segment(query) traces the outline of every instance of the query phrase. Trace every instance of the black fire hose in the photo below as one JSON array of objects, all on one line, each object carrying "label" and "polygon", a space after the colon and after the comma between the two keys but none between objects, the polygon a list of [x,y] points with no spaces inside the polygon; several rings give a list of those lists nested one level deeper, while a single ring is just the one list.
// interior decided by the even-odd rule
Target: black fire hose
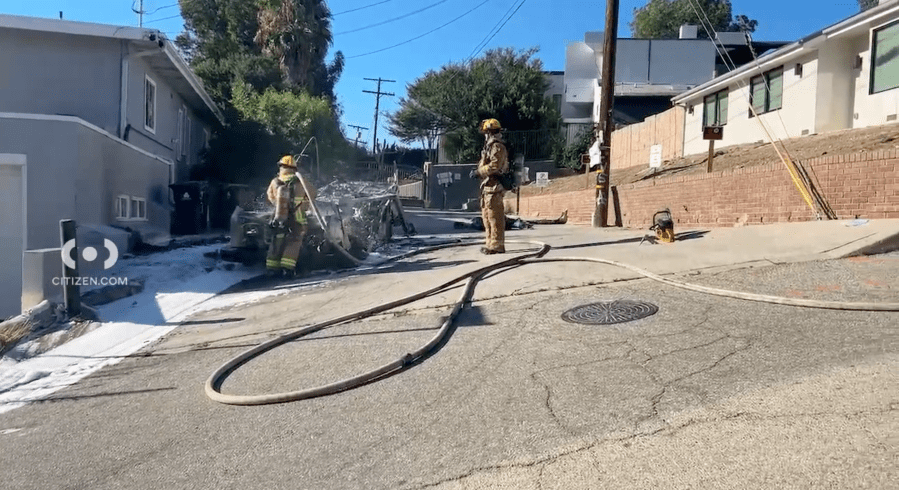
[{"label": "black fire hose", "polygon": [[[206,382],[205,389],[208,398],[222,403],[236,405],[257,405],[287,402],[337,393],[365,384],[395,371],[400,370],[426,355],[445,338],[464,304],[470,301],[475,286],[486,274],[499,269],[519,265],[522,259],[543,257],[550,249],[550,245],[534,242],[526,242],[541,245],[539,251],[511,258],[476,270],[455,278],[431,289],[388,303],[373,308],[302,328],[259,345],[235,357],[217,369]],[[467,278],[468,280],[461,296],[435,336],[427,343],[415,351],[407,353],[396,360],[368,372],[330,384],[298,391],[260,395],[227,395],[218,391],[223,380],[231,372],[249,360],[282,344],[334,325],[371,316],[419,300],[446,289]],[[448,247],[444,245],[428,249],[428,251]],[[471,244],[460,244],[466,246]]]},{"label": "black fire hose", "polygon": [[[447,336],[453,323],[465,304],[470,302],[476,284],[488,273],[521,265],[546,262],[592,262],[624,268],[661,283],[691,291],[723,297],[791,306],[840,310],[863,311],[899,311],[899,303],[841,302],[831,302],[797,298],[788,298],[725,290],[691,284],[669,279],[631,265],[604,259],[581,257],[560,257],[542,258],[550,251],[550,246],[539,242],[506,242],[534,244],[540,245],[539,251],[517,256],[467,273],[428,290],[382,305],[335,319],[302,328],[264,343],[245,352],[230,360],[216,370],[206,381],[205,392],[210,399],[222,403],[236,405],[256,405],[286,402],[333,394],[357,387],[402,369],[427,355]],[[464,279],[468,279],[461,296],[435,336],[420,348],[374,370],[330,384],[298,391],[259,395],[229,395],[221,393],[219,389],[227,375],[249,360],[280,345],[331,326],[371,316],[418,300],[445,290]],[[397,260],[413,255],[446,248],[473,245],[473,243],[453,243],[418,250],[390,259]]]}]

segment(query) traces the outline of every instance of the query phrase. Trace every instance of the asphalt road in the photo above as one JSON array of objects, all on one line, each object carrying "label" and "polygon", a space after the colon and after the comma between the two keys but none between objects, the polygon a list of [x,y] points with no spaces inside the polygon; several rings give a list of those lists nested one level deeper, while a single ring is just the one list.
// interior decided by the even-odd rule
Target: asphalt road
[{"label": "asphalt road", "polygon": [[[899,488],[899,313],[815,310],[734,300],[673,289],[644,279],[558,289],[524,266],[486,279],[447,342],[428,359],[388,378],[337,395],[284,404],[242,408],[217,404],[204,397],[203,384],[211,372],[229,358],[275,333],[382,300],[354,293],[375,277],[349,277],[314,290],[206,314],[164,341],[37,403],[0,415],[0,488],[284,488],[297,489],[499,488],[516,489],[641,488]],[[433,337],[452,300],[441,300],[333,328],[283,346],[244,365],[226,380],[223,391],[251,394],[299,389],[334,381],[395,359]],[[795,263],[710,272],[685,272],[678,278],[710,286],[788,296],[851,301],[898,301],[899,253],[872,257]],[[575,306],[619,299],[646,301],[658,306],[658,313],[636,321],[604,326],[567,323],[560,315]],[[472,267],[480,258],[446,250],[427,258],[435,268]],[[423,265],[396,276],[424,284],[429,271]],[[529,282],[533,287],[504,294],[517,281]]]}]

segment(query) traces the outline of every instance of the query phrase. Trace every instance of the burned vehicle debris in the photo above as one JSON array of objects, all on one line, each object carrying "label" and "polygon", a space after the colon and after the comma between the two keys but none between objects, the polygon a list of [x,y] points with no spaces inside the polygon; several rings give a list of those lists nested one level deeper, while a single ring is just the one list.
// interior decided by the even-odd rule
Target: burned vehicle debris
[{"label": "burned vehicle debris", "polygon": [[[319,189],[314,203],[324,223],[324,229],[313,212],[308,213],[308,228],[298,262],[297,268],[305,271],[348,268],[356,265],[339,247],[360,261],[392,239],[395,229],[408,236],[415,234],[414,226],[406,220],[394,186],[360,182],[345,182],[335,181]],[[270,225],[275,210],[263,194],[252,200],[240,203],[231,215],[230,226],[230,242],[219,252],[223,260],[243,263],[248,265],[263,262],[274,233]]]}]

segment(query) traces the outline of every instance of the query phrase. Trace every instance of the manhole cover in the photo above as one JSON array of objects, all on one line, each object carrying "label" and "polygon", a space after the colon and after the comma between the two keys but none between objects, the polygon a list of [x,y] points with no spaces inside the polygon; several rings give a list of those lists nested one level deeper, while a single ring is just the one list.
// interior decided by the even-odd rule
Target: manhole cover
[{"label": "manhole cover", "polygon": [[658,310],[658,306],[644,301],[624,300],[611,301],[595,303],[579,306],[565,312],[561,315],[563,320],[574,323],[593,325],[608,325],[638,320],[655,314]]}]

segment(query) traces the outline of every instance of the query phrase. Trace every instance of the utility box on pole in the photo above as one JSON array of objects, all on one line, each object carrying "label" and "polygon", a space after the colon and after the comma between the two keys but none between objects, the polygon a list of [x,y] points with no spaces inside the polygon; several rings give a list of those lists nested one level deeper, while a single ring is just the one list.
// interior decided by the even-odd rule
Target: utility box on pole
[{"label": "utility box on pole", "polygon": [[707,126],[703,128],[703,139],[709,141],[709,150],[707,164],[707,173],[712,173],[712,164],[714,156],[714,149],[715,141],[723,139],[723,126]]}]

